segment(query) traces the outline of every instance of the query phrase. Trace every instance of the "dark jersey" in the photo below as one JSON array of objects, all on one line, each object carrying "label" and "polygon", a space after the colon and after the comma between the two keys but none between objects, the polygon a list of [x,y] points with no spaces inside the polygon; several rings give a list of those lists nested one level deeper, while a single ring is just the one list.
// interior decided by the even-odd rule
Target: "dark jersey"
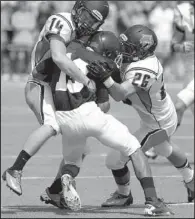
[{"label": "dark jersey", "polygon": [[[53,74],[51,86],[54,100],[55,108],[56,106],[56,111],[69,111],[77,108],[83,104],[87,102],[94,101],[98,103],[102,103],[108,101],[109,97],[107,89],[103,85],[96,82],[96,86],[97,90],[95,94],[91,92],[87,87],[80,83],[72,79],[63,72]],[[97,60],[102,60],[106,61],[106,59],[98,54],[85,48],[81,43],[74,41],[69,44],[67,48],[67,55],[77,66],[83,73],[87,75],[88,71],[86,67],[90,62]]]}]

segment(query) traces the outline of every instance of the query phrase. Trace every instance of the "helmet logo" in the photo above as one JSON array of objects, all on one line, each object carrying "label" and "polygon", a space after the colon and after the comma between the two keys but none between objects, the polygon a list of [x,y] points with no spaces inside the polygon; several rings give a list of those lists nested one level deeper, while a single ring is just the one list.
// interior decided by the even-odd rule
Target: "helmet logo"
[{"label": "helmet logo", "polygon": [[96,18],[100,21],[104,20],[103,19],[103,16],[102,15],[99,11],[95,10],[92,10],[93,13]]},{"label": "helmet logo", "polygon": [[154,43],[153,37],[154,36],[150,35],[143,34],[141,40],[140,38],[140,43],[144,48],[145,49],[149,49]]},{"label": "helmet logo", "polygon": [[121,34],[120,37],[122,40],[126,42],[128,39],[126,35],[125,34]]}]

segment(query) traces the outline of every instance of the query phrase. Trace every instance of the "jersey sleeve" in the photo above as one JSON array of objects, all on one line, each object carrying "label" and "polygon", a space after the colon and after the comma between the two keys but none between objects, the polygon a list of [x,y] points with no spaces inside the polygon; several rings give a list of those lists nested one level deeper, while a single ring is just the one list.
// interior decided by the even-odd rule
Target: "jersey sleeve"
[{"label": "jersey sleeve", "polygon": [[51,35],[56,36],[60,38],[60,40],[61,40],[66,44],[70,42],[73,31],[71,24],[66,18],[61,15],[57,15],[59,14],[50,16],[46,22],[45,27],[45,36],[47,40],[48,40]]},{"label": "jersey sleeve", "polygon": [[139,67],[131,68],[126,71],[124,77],[125,81],[129,81],[135,88],[139,89],[139,88],[144,90],[148,90],[157,79],[157,73],[149,69],[147,69]]}]

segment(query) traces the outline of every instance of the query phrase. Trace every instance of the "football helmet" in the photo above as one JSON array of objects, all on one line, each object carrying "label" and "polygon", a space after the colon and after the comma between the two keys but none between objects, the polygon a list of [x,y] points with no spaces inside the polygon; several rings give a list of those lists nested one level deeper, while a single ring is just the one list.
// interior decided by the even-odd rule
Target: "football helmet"
[{"label": "football helmet", "polygon": [[92,36],[89,40],[88,46],[93,49],[93,50],[99,54],[112,60],[120,67],[122,63],[121,46],[121,44],[118,38],[119,37],[116,37],[114,33],[110,31],[98,31],[97,33]]},{"label": "football helmet", "polygon": [[129,28],[119,36],[120,41],[122,44],[122,48],[123,60],[124,62],[133,61],[137,61],[143,59],[147,56],[153,54],[155,50],[158,43],[157,37],[153,30],[149,29],[147,26],[139,25],[135,25]]},{"label": "football helmet", "polygon": [[76,30],[77,36],[78,38],[84,36],[90,35],[97,31],[99,28],[104,22],[104,21],[108,15],[109,11],[109,6],[107,1],[91,1],[79,0],[78,2],[77,0],[71,12],[72,18],[76,26]]}]

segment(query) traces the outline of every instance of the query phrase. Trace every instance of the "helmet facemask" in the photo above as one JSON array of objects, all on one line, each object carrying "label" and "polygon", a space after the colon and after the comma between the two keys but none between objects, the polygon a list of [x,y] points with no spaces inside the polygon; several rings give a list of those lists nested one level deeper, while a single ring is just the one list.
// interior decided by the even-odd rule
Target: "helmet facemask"
[{"label": "helmet facemask", "polygon": [[145,48],[147,46],[143,46],[140,44],[141,45],[136,45],[132,43],[121,40],[123,41],[121,42],[123,46],[122,45],[123,49],[123,53],[122,51],[123,57],[123,62],[128,62],[137,61],[142,59],[146,57],[150,52],[150,50]]},{"label": "helmet facemask", "polygon": [[96,10],[92,10],[92,11],[88,9],[84,6],[83,5],[79,5],[78,7],[73,8],[72,13],[73,19],[76,25],[76,32],[78,37],[86,36],[94,34],[104,22],[102,15]]},{"label": "helmet facemask", "polygon": [[117,48],[117,50],[113,51],[115,50],[108,50],[104,51],[102,55],[114,61],[119,69],[121,68],[123,60],[123,56],[121,52],[121,50],[120,52]]}]

